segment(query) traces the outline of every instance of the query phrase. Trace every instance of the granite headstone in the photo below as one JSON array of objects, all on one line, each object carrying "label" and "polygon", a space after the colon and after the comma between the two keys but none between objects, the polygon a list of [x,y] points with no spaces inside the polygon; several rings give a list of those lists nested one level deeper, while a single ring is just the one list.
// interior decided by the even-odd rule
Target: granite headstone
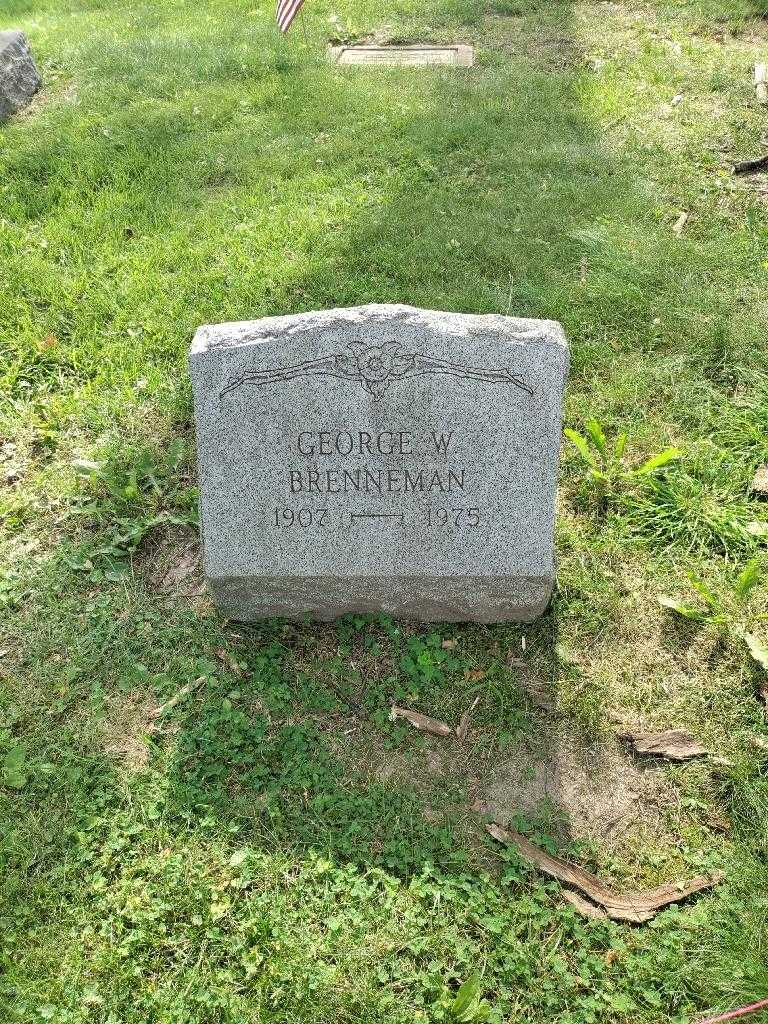
[{"label": "granite headstone", "polygon": [[528,621],[544,612],[554,581],[553,535],[563,396],[569,353],[562,328],[554,321],[428,311],[401,305],[371,305],[200,327],[191,346],[190,365],[194,391],[205,573],[222,613],[238,621],[277,616],[330,619],[349,612],[385,612],[400,618],[453,621]]},{"label": "granite headstone", "polygon": [[29,103],[42,83],[25,36],[22,32],[15,30],[0,32],[0,123]]}]

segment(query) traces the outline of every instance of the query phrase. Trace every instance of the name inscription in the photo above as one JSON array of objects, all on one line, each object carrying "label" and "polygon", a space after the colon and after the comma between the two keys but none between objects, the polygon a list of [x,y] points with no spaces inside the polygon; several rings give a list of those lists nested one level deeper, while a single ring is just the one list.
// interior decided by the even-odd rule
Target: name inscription
[{"label": "name inscription", "polygon": [[374,469],[369,465],[340,465],[320,470],[295,465],[288,470],[288,493],[293,494],[311,493],[330,494],[407,494],[411,493],[448,494],[464,491],[466,469],[448,463],[454,434],[431,431],[425,437],[417,438],[410,431],[388,430],[379,432],[338,430],[334,431],[301,431],[297,438],[296,455],[312,461],[319,456],[360,461],[369,456],[427,459],[432,455],[440,461],[440,465],[427,468],[394,466]]}]

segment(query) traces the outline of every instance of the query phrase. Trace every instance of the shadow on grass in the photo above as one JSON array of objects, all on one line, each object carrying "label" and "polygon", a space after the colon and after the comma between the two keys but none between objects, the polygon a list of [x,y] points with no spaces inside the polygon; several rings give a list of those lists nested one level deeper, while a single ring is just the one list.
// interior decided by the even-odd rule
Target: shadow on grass
[{"label": "shadow on grass", "polygon": [[[604,150],[582,103],[578,72],[539,66],[523,35],[516,52],[490,51],[479,69],[464,74],[339,72],[289,56],[252,61],[232,51],[214,60],[204,38],[176,54],[181,82],[162,68],[163,43],[105,52],[103,70],[113,74],[106,109],[49,114],[56,136],[27,137],[7,166],[28,185],[12,216],[29,223],[60,215],[67,240],[79,182],[91,197],[71,274],[37,259],[15,270],[15,293],[44,311],[96,378],[105,365],[126,376],[148,364],[169,372],[197,323],[369,301],[396,301],[437,308],[558,318],[575,328],[573,295],[597,251],[592,229],[633,186]],[[558,654],[558,605],[532,627],[403,627],[366,620],[319,628],[270,623],[240,627],[169,610],[159,598],[98,579],[78,590],[64,573],[51,583],[45,599],[23,611],[21,625],[45,617],[36,652],[36,695],[18,685],[11,729],[29,733],[30,782],[9,805],[7,902],[17,908],[7,934],[32,932],[52,886],[59,888],[62,921],[86,888],[95,905],[118,876],[138,893],[148,881],[128,865],[175,843],[212,836],[225,856],[232,845],[293,856],[318,851],[339,862],[407,878],[436,869],[456,887],[467,886],[466,873],[492,858],[469,807],[514,749],[553,764],[541,807],[520,805],[521,823],[546,842],[553,808],[567,809],[558,723],[563,676]],[[143,688],[153,700],[167,700],[197,678],[204,681],[164,719],[148,769],[130,776],[106,762],[97,719],[107,714],[110,701]],[[477,695],[476,749],[422,740],[386,721],[393,700],[454,723]],[[561,40],[572,37],[568,3],[540,15]],[[138,946],[164,943],[151,923],[140,926],[127,914]],[[84,310],[78,305],[81,268],[88,267],[93,302]],[[127,358],[121,352],[129,322],[143,327]],[[208,126],[200,130],[194,88],[200,85]],[[561,846],[572,840],[567,820],[555,827]],[[244,108],[232,95],[234,86],[251,88]],[[608,929],[595,934],[594,948],[602,955]],[[151,66],[144,75],[135,63],[143,49]],[[108,104],[131,96],[135,102],[123,111]],[[429,757],[443,759],[443,771],[430,769]],[[122,967],[115,969],[129,990],[133,983]]]},{"label": "shadow on grass", "polygon": [[[83,380],[108,387],[128,375],[165,374],[181,357],[199,323],[370,301],[398,301],[436,308],[560,318],[573,333],[589,338],[593,303],[596,320],[627,285],[628,269],[603,273],[608,293],[574,304],[594,263],[605,264],[599,222],[632,187],[624,173],[603,150],[583,107],[578,48],[573,40],[568,3],[540,5],[525,1],[517,17],[494,19],[491,42],[477,68],[466,71],[334,69],[304,52],[296,36],[277,54],[270,33],[250,26],[190,24],[182,31],[161,17],[154,33],[137,32],[130,20],[117,42],[95,35],[82,53],[62,45],[62,75],[71,75],[77,100],[55,103],[41,112],[38,127],[20,125],[4,158],[4,174],[19,181],[10,215],[21,225],[52,235],[47,249],[25,249],[24,260],[9,260],[8,308],[21,314],[32,304],[63,345],[43,354],[22,335],[11,340],[23,361],[76,365]],[[88,301],[81,299],[83,274],[88,280]]]},{"label": "shadow on grass", "polygon": [[[572,294],[580,288],[594,251],[593,228],[626,200],[632,181],[605,151],[581,103],[578,48],[573,38],[569,5],[563,2],[548,9],[523,7],[537,23],[515,20],[514,46],[483,55],[484,66],[470,73],[318,72],[322,102],[302,112],[316,130],[331,130],[348,169],[358,175],[357,154],[364,154],[363,196],[342,224],[330,220],[307,248],[307,257],[265,301],[250,302],[247,287],[231,297],[218,319],[380,301],[398,301],[431,308],[550,317],[575,327]],[[502,775],[506,759],[497,734],[514,749],[531,729],[530,759],[553,766],[541,788],[541,807],[532,807],[530,793],[518,811],[533,829],[546,819],[565,847],[573,837],[566,821],[573,780],[560,776],[573,768],[572,752],[561,749],[557,603],[545,619],[531,627],[470,630],[487,681],[471,686],[472,664],[442,670],[437,659],[453,660],[439,647],[446,630],[415,629],[415,654],[404,637],[389,676],[363,688],[361,702],[333,707],[327,727],[288,726],[268,764],[244,767],[243,778],[269,777],[268,832],[282,842],[315,845],[341,856],[415,869],[424,862],[460,863],[468,848],[457,848],[453,832],[426,820],[421,805],[445,786],[447,814],[455,813],[465,834],[474,827],[465,807],[475,797],[480,807],[487,784]],[[419,779],[425,759],[393,769],[390,779],[413,775],[411,788],[382,783],[376,773],[388,773],[399,755],[380,750],[374,766],[347,736],[366,735],[369,715],[380,722],[393,700],[455,723],[478,692],[485,704],[487,750],[469,757],[447,755],[448,769],[440,781]],[[302,655],[304,666],[287,686],[284,716],[300,703],[295,685],[302,675],[307,711],[329,697],[310,656]],[[341,744],[365,769],[352,784],[344,758],[321,762],[308,779],[301,764],[328,742]],[[203,717],[179,739],[189,745],[177,772],[182,788],[190,765],[198,763],[210,723]],[[358,691],[360,670],[341,659],[331,695],[347,691],[347,672]],[[334,109],[347,111],[349,126],[329,125],[323,110],[332,93]],[[229,808],[248,813],[250,783],[238,785]],[[573,66],[550,66],[552,38]],[[326,628],[296,635],[322,646]],[[281,762],[283,743],[298,745],[288,767]],[[295,805],[288,809],[279,777],[283,771]],[[533,656],[512,653],[524,634]],[[249,643],[231,645],[250,666]],[[599,778],[603,767],[595,746],[591,771]],[[223,752],[210,761],[215,774],[228,759]],[[247,759],[260,744],[244,742],[241,756]],[[415,662],[412,677],[402,670],[402,658]],[[260,636],[256,627],[243,627],[243,636]],[[427,746],[440,759],[439,743],[428,741]],[[281,132],[296,136],[284,117]],[[418,658],[425,658],[426,678],[420,675]]]},{"label": "shadow on grass", "polygon": [[[132,319],[147,325],[131,352],[130,364],[163,360],[198,322],[373,301],[398,301],[433,308],[549,317],[575,326],[572,299],[586,272],[584,243],[595,223],[623,201],[632,183],[605,152],[581,103],[578,53],[567,2],[546,9],[525,3],[515,23],[514,45],[491,48],[470,72],[337,71],[284,52],[245,56],[233,30],[223,32],[232,47],[210,52],[210,38],[202,29],[181,47],[172,30],[122,49],[89,47],[94,69],[111,75],[96,132],[86,125],[81,108],[58,113],[57,134],[27,136],[8,166],[28,187],[14,212],[19,219],[52,217],[75,202],[63,175],[73,173],[92,197],[84,236],[101,237],[91,281],[98,298],[85,314],[63,289],[42,299],[70,322],[72,347],[82,346],[98,376],[88,317],[98,324],[108,362],[123,324]],[[457,853],[450,829],[436,828],[417,813],[418,788],[399,796],[393,786],[359,780],[352,791],[341,761],[321,752],[337,715],[346,727],[365,731],[365,713],[380,717],[394,699],[434,714],[448,708],[456,719],[479,692],[489,721],[512,743],[519,741],[528,709],[522,677],[528,674],[538,705],[558,714],[557,604],[543,621],[523,632],[536,650],[534,668],[519,673],[506,663],[524,630],[507,627],[472,632],[488,686],[467,687],[460,663],[445,673],[429,631],[414,634],[430,672],[424,678],[406,639],[390,675],[356,708],[324,685],[315,687],[309,663],[301,698],[294,680],[283,680],[284,708],[250,719],[251,684],[237,684],[245,711],[218,694],[178,734],[179,757],[169,768],[168,793],[184,793],[189,806],[204,805],[209,790],[218,814],[253,814],[280,843],[317,846],[351,858],[377,854],[388,866],[407,869]],[[545,788],[546,803],[562,810],[557,731],[543,717],[536,723],[536,757],[554,766]],[[453,789],[479,797],[501,754],[489,732],[490,753],[454,770]],[[279,668],[259,652],[266,634],[251,626],[243,632],[257,640],[231,644],[232,654],[280,675]],[[156,256],[172,263],[158,277],[164,310],[141,277]],[[111,262],[119,250],[137,272],[116,285]],[[188,248],[156,249],[165,232],[196,241]],[[268,203],[280,239],[263,235],[260,223]],[[574,66],[550,66],[548,39]],[[202,130],[193,87],[197,81],[207,123]],[[232,97],[233,81],[246,92],[245,108]],[[404,673],[398,658],[414,660],[413,679]],[[138,661],[162,661],[133,645]],[[313,723],[313,714],[330,715],[330,725]],[[283,719],[275,740],[269,721]],[[503,702],[511,704],[510,722],[504,721]],[[276,638],[279,661],[286,646]],[[286,792],[295,806],[285,813]],[[360,844],[361,828],[373,837]],[[122,98],[126,109],[108,109]]]}]

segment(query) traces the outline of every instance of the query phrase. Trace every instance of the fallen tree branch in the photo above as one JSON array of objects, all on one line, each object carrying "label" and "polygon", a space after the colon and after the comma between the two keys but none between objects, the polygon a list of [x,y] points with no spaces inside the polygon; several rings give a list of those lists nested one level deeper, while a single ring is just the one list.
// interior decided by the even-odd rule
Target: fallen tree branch
[{"label": "fallen tree branch", "polygon": [[744,1006],[722,1014],[699,1021],[697,1024],[713,1024],[739,1018],[758,1011],[762,1009],[768,1008],[768,999],[764,999],[755,1003]]},{"label": "fallen tree branch", "polygon": [[686,210],[680,213],[673,227],[673,233],[679,237],[681,236],[685,228],[690,217],[690,215]]},{"label": "fallen tree branch", "polygon": [[757,172],[768,169],[768,153],[765,156],[737,163],[733,165],[733,173],[737,175],[757,173]]},{"label": "fallen tree branch", "polygon": [[205,677],[201,676],[193,682],[183,685],[177,693],[166,702],[155,709],[152,714],[154,718],[159,719],[168,711],[174,707],[195,689],[196,689],[205,682]]},{"label": "fallen tree branch", "polygon": [[459,724],[456,729],[456,735],[460,742],[464,742],[467,737],[472,713],[481,699],[478,694],[468,709],[461,716]]},{"label": "fallen tree branch", "polygon": [[515,847],[523,858],[531,862],[543,872],[567,885],[573,886],[595,903],[604,908],[610,918],[635,923],[641,923],[650,919],[660,909],[719,883],[723,877],[722,872],[699,876],[683,882],[663,885],[656,888],[624,895],[616,893],[605,885],[598,877],[583,869],[548,854],[521,835],[492,823],[486,826],[488,833],[500,842]]},{"label": "fallen tree branch", "polygon": [[447,723],[434,719],[411,710],[397,707],[393,705],[390,714],[390,720],[394,721],[399,718],[404,719],[410,723],[417,730],[441,737],[448,737],[453,735],[454,731]]},{"label": "fallen tree branch", "polygon": [[629,732],[622,737],[631,743],[633,751],[637,754],[656,756],[675,761],[683,761],[698,757],[706,756],[709,751],[691,734],[681,729],[674,729],[656,733],[633,734]]},{"label": "fallen tree branch", "polygon": [[768,103],[768,65],[762,63],[755,65],[754,72],[754,77],[755,91],[758,102],[762,104]]},{"label": "fallen tree branch", "polygon": [[591,919],[604,920],[608,920],[608,915],[604,909],[584,897],[579,893],[573,890],[563,889],[562,894],[563,898],[569,903],[583,916]]}]

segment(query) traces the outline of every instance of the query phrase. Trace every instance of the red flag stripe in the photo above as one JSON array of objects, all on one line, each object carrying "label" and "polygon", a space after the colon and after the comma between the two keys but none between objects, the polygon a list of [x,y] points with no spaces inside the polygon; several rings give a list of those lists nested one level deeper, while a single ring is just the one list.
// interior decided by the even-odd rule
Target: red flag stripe
[{"label": "red flag stripe", "polygon": [[278,26],[282,32],[286,33],[292,22],[305,0],[278,0],[277,9],[277,20]]}]

